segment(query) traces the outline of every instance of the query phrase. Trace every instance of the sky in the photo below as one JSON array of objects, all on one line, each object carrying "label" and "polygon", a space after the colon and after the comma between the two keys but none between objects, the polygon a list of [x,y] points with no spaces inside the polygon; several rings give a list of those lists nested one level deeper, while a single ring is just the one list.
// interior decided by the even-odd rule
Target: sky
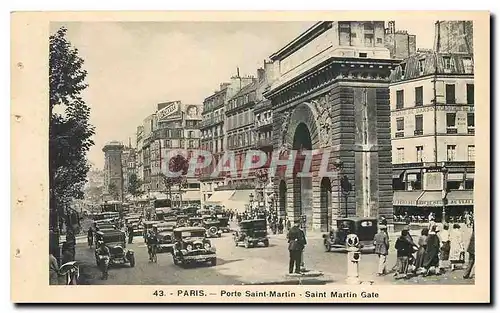
[{"label": "sky", "polygon": [[[96,133],[93,138],[95,145],[88,153],[89,161],[98,168],[104,168],[104,155],[101,149],[108,141],[117,140],[128,144],[129,138],[135,146],[135,132],[146,116],[154,112],[157,103],[176,100],[180,100],[184,103],[201,104],[205,98],[219,88],[219,84],[226,81],[239,70],[241,75],[256,75],[257,68],[262,67],[265,60],[271,55],[315,23],[307,20],[304,22],[81,22],[51,23],[51,34],[64,25],[68,30],[68,39],[79,51],[81,57],[85,60],[84,67],[88,72],[87,81],[89,87],[83,92],[83,98],[91,109],[90,121],[96,128]],[[396,29],[406,30],[417,37],[417,48],[432,48],[434,36],[434,25],[433,21],[396,20]]]}]

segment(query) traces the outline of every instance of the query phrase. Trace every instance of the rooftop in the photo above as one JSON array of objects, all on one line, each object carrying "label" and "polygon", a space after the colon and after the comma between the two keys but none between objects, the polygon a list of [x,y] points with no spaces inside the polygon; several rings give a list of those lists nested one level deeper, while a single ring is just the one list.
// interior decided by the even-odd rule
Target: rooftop
[{"label": "rooftop", "polygon": [[440,53],[430,50],[424,50],[420,49],[417,53],[402,61],[392,72],[390,77],[391,83],[402,81],[409,80],[424,76],[437,74],[440,75],[474,75],[473,54],[453,53]]}]

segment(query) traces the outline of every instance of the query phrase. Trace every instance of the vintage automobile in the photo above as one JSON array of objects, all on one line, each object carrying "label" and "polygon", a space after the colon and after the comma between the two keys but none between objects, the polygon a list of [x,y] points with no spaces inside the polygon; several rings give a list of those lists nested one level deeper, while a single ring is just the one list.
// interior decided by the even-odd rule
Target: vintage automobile
[{"label": "vintage automobile", "polygon": [[220,221],[216,218],[212,216],[203,216],[203,227],[206,229],[207,233],[207,237],[211,238],[220,237],[222,236],[222,231],[220,228]]},{"label": "vintage automobile", "polygon": [[226,233],[230,232],[229,221],[229,216],[224,212],[216,212],[215,215],[216,216],[218,221],[219,221],[219,228],[222,232]]},{"label": "vintage automobile", "polygon": [[173,232],[174,236],[174,244],[172,252],[174,265],[183,265],[193,263],[210,262],[211,266],[215,266],[217,261],[216,256],[216,249],[206,237],[206,230],[202,227],[182,227],[178,228],[175,228]]},{"label": "vintage automobile", "polygon": [[265,247],[269,247],[269,239],[267,235],[267,223],[265,219],[254,219],[252,220],[244,220],[239,223],[239,231],[235,231],[233,234],[234,241],[236,246],[243,244],[245,248],[256,247],[261,242]]},{"label": "vintage automobile", "polygon": [[167,252],[171,251],[174,243],[173,238],[173,231],[176,226],[176,222],[163,222],[153,225],[153,231],[157,234],[158,240],[157,252],[160,253]]},{"label": "vintage automobile", "polygon": [[[101,241],[107,246],[110,251],[110,257],[109,264],[124,264],[129,263],[131,268],[135,266],[135,256],[133,250],[126,249],[126,237],[125,232],[118,230],[109,230],[107,231],[100,231],[96,233],[96,240]],[[99,266],[98,256],[95,252],[96,264]]]},{"label": "vintage automobile", "polygon": [[375,248],[374,243],[374,237],[378,230],[378,222],[376,218],[353,217],[351,218],[342,218],[337,220],[337,226],[336,230],[323,235],[325,251],[328,252],[332,251],[335,252],[346,252],[346,239],[348,234],[355,234],[358,236],[360,243],[360,251],[363,253],[374,253]]}]

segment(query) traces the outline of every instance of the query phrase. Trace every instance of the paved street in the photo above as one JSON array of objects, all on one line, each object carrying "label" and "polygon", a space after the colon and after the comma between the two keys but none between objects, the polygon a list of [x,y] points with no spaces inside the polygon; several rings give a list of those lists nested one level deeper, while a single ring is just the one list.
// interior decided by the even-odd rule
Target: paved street
[{"label": "paved street", "polygon": [[[173,264],[171,255],[167,253],[158,255],[158,263],[150,263],[148,259],[147,248],[140,237],[136,237],[133,244],[127,246],[136,252],[136,267],[131,269],[128,265],[114,266],[109,270],[109,280],[99,280],[100,274],[95,264],[93,250],[87,247],[84,240],[79,240],[77,247],[77,260],[83,262],[82,271],[83,284],[133,285],[138,284],[200,285],[263,284],[342,284],[346,278],[347,256],[341,253],[324,252],[321,235],[312,233],[309,237],[309,243],[305,251],[305,260],[307,268],[314,271],[321,271],[324,275],[319,277],[297,278],[287,276],[288,258],[287,242],[285,235],[271,235],[269,248],[262,247],[247,249],[243,247],[235,247],[231,234],[227,233],[221,238],[212,239],[213,244],[217,247],[217,264],[214,268],[206,264],[196,267],[182,268]],[[376,277],[377,259],[376,255],[367,255],[363,254],[360,265],[360,279],[378,284],[393,284],[395,281],[391,274],[384,277]],[[437,277],[418,277],[407,280],[397,280],[396,284],[472,284],[473,280],[464,281],[461,277],[464,271],[459,270]],[[390,267],[396,263],[395,251],[391,251],[388,263]]]}]

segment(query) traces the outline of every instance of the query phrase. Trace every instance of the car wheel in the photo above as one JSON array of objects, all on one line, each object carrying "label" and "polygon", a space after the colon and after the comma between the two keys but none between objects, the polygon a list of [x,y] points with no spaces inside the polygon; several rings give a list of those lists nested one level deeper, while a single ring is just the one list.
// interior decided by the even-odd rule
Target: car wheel
[{"label": "car wheel", "polygon": [[210,235],[215,236],[217,236],[217,228],[215,226],[211,226],[213,227],[210,227],[208,231],[209,231]]},{"label": "car wheel", "polygon": [[211,263],[210,261],[211,265],[212,266],[216,266],[217,262],[217,260],[218,259],[215,258],[211,259]]},{"label": "car wheel", "polygon": [[130,267],[135,267],[135,257],[134,255],[130,255],[129,259],[130,263]]},{"label": "car wheel", "polygon": [[269,247],[269,241],[267,240],[263,242],[265,247]]},{"label": "car wheel", "polygon": [[326,244],[325,242],[325,250],[326,252],[330,252],[331,250],[331,244],[327,242]]}]

